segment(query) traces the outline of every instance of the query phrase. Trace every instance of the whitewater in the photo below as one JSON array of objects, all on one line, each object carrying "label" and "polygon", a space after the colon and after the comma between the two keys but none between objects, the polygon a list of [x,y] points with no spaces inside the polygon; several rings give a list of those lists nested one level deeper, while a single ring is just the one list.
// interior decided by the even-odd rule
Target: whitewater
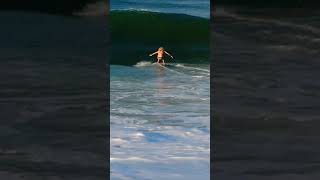
[{"label": "whitewater", "polygon": [[111,133],[110,137],[111,149],[110,159],[111,163],[111,180],[135,179],[180,180],[209,179],[210,133],[209,110],[210,106],[209,89],[209,80],[210,74],[208,65],[184,64],[180,64],[170,63],[168,67],[163,67],[154,63],[142,61],[133,66],[127,66],[111,65],[111,70],[110,79]]}]

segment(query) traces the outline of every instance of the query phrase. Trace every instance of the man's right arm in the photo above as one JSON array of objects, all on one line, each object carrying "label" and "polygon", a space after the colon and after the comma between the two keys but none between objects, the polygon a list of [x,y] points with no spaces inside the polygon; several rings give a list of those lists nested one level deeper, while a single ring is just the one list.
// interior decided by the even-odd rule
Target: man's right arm
[{"label": "man's right arm", "polygon": [[157,52],[153,52],[155,53],[149,54],[149,56],[153,56],[153,55],[157,54]]}]

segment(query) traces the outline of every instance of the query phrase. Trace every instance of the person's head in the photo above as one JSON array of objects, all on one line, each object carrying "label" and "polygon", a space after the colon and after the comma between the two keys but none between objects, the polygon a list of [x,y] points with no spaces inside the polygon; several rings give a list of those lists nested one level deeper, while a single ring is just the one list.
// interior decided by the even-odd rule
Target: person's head
[{"label": "person's head", "polygon": [[164,51],[164,48],[163,47],[159,47],[158,51]]}]

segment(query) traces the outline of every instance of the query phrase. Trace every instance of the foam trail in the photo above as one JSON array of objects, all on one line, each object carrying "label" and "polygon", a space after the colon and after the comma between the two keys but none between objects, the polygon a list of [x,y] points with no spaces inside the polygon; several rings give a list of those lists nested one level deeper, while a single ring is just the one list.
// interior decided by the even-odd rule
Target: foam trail
[{"label": "foam trail", "polygon": [[176,67],[178,67],[182,68],[195,70],[202,71],[208,73],[211,71],[206,69],[201,68],[186,66],[185,66],[181,64],[177,64]]},{"label": "foam trail", "polygon": [[143,67],[152,66],[152,63],[148,61],[141,61],[139,62],[135,65],[133,66],[138,67]]},{"label": "foam trail", "polygon": [[175,73],[185,75],[185,74],[178,71],[173,70],[162,65],[158,63],[153,63],[156,65],[158,65],[164,68],[165,69]]}]

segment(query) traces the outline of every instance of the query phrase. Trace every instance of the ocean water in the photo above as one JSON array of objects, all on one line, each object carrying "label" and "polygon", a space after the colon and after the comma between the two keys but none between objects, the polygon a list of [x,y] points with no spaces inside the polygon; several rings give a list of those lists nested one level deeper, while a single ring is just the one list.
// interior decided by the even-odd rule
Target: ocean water
[{"label": "ocean water", "polygon": [[169,13],[186,14],[199,17],[209,18],[210,16],[210,1],[208,0],[164,0],[160,1],[156,0],[147,0],[149,1],[141,0],[111,0],[110,3],[111,7],[110,5],[111,10],[139,10],[156,12]]},{"label": "ocean water", "polygon": [[109,124],[106,120],[107,116],[105,108],[106,104],[105,84],[106,76],[105,69],[106,57],[106,19],[78,18],[27,12],[7,11],[0,11],[0,20],[2,24],[0,31],[0,80],[1,117],[0,124],[1,128],[0,137],[1,145],[0,150],[1,154],[0,161],[1,173],[0,180],[19,179],[27,179],[38,180],[42,179],[95,180],[106,179],[107,173],[106,153],[107,144],[103,144],[108,134],[107,128]]},{"label": "ocean water", "polygon": [[209,110],[210,106],[209,89],[209,66],[206,64],[201,65],[189,64],[172,64],[166,68],[159,65],[148,62],[140,62],[133,66],[127,66],[111,65],[110,87],[111,135],[111,180],[126,179],[136,179],[140,180],[147,179],[167,180],[174,179],[180,180],[209,179],[210,132],[209,125]]},{"label": "ocean water", "polygon": [[156,50],[159,46],[163,46],[167,51],[172,53],[175,58],[174,62],[193,63],[208,63],[209,45],[209,20],[204,18],[180,14],[171,14],[154,12],[140,11],[133,11],[112,11],[110,20],[111,38],[112,45],[111,48],[111,64],[133,65],[140,61],[148,60],[155,61],[147,55]]},{"label": "ocean water", "polygon": [[[204,180],[209,179],[210,155],[210,110],[209,53],[209,25],[208,21],[209,13],[209,1],[152,1],[129,0],[125,1],[111,1],[111,38],[112,44],[111,49],[110,84],[110,112],[111,116],[110,131],[111,152],[110,156],[111,166],[111,180],[142,180],[146,179],[159,180],[190,180],[199,179]],[[165,59],[170,65],[164,67],[154,63],[155,57],[147,56],[160,46],[164,46],[176,59]]]},{"label": "ocean water", "polygon": [[212,30],[212,55],[216,68],[214,72],[214,86],[219,88],[214,93],[214,104],[215,110],[213,126],[215,150],[213,179],[239,180],[237,179],[253,180],[270,179],[274,180],[293,179],[319,179],[320,168],[313,165],[320,160],[318,153],[320,148],[317,137],[319,137],[319,113],[318,108],[320,104],[318,98],[320,85],[317,79],[319,75],[320,43],[319,39],[320,35],[320,16],[309,10],[303,10],[267,9],[263,10],[253,9],[225,9],[216,10],[214,26]]}]

